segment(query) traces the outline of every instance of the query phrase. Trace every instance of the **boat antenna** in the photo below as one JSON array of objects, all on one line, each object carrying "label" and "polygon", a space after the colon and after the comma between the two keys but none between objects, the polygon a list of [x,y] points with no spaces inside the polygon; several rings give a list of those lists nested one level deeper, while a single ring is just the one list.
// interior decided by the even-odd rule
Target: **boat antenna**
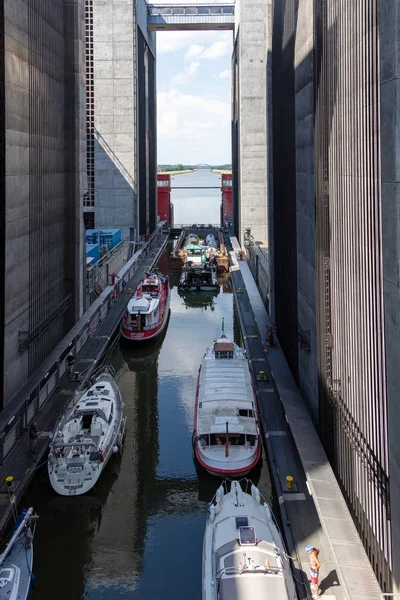
[{"label": "boat antenna", "polygon": [[224,317],[222,317],[222,333],[221,338],[225,338],[226,336],[224,330]]},{"label": "boat antenna", "polygon": [[225,452],[225,457],[228,457],[229,455],[229,447],[228,430],[228,422],[226,422],[226,435]]}]

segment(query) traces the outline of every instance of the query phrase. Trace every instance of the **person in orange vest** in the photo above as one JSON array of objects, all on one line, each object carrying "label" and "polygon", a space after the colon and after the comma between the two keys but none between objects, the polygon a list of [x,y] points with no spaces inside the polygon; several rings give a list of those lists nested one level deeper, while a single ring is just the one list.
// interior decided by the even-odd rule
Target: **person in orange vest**
[{"label": "person in orange vest", "polygon": [[114,287],[114,292],[113,296],[114,300],[116,300],[118,296],[118,293],[116,285],[116,279],[117,279],[121,278],[117,275],[118,274],[112,273],[109,275],[111,279],[111,285],[115,286]]}]

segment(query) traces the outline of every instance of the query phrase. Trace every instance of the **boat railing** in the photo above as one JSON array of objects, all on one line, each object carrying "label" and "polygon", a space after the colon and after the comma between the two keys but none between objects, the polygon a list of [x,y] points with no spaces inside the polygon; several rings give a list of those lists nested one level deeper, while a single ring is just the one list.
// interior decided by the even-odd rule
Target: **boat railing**
[{"label": "boat railing", "polygon": [[275,566],[271,566],[267,567],[264,565],[260,565],[252,566],[244,565],[242,566],[238,566],[224,567],[216,573],[216,579],[221,579],[225,575],[239,574],[248,573],[267,573],[276,575],[278,573],[283,573],[284,571],[283,567]]},{"label": "boat railing", "polygon": [[61,440],[53,442],[52,446],[56,449],[66,448],[73,447],[89,447],[93,446],[93,447],[97,448],[96,444],[90,439],[91,440],[88,439],[81,441],[68,442],[64,442]]},{"label": "boat railing", "polygon": [[108,375],[112,377],[114,379],[116,375],[115,370],[111,365],[107,364],[105,365],[99,366],[98,368],[93,371],[91,379],[95,380],[99,378],[100,375]]},{"label": "boat railing", "polygon": [[3,552],[0,556],[0,567],[3,563],[12,549],[15,542],[18,538],[25,527],[29,526],[33,515],[33,509],[31,506],[27,511],[24,517],[19,525],[14,532],[12,536],[6,546]]}]

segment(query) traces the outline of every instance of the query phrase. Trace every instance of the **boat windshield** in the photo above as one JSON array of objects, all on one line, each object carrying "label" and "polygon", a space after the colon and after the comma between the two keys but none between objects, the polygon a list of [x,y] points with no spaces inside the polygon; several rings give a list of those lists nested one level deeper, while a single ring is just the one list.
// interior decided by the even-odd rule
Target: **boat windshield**
[{"label": "boat windshield", "polygon": [[143,285],[142,287],[142,291],[145,293],[158,293],[159,289],[157,285],[151,284],[149,285]]}]

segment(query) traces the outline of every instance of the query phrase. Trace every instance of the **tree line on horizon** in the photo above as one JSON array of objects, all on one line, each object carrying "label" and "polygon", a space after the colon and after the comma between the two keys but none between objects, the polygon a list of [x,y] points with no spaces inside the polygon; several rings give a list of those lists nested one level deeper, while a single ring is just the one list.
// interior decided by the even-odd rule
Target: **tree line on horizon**
[{"label": "tree line on horizon", "polygon": [[[178,163],[180,164],[162,164],[158,165],[157,170],[158,172],[171,171],[178,171],[189,170],[193,169],[193,165],[187,165]],[[211,169],[224,170],[232,170],[232,164],[224,164],[222,165],[210,165]]]}]

